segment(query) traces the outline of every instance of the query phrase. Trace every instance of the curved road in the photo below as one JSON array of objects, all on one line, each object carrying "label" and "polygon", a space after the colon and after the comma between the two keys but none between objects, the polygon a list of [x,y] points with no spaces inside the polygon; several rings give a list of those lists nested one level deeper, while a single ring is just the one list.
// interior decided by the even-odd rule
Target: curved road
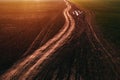
[{"label": "curved road", "polygon": [[31,80],[38,72],[38,68],[41,67],[42,67],[42,65],[46,59],[47,60],[49,57],[49,56],[53,55],[55,51],[65,44],[67,42],[68,42],[75,28],[75,22],[73,18],[72,17],[69,12],[71,8],[71,5],[65,0],[64,0],[67,6],[65,10],[63,12],[65,19],[65,23],[62,29],[51,39],[41,47],[38,49],[31,55],[15,64],[15,65],[4,74],[2,75],[1,79],[4,80]]},{"label": "curved road", "polygon": [[[15,64],[5,73],[0,77],[0,80],[119,80],[119,75],[116,68],[115,62],[112,57],[111,54],[110,50],[106,48],[101,41],[101,40],[96,33],[91,23],[91,21],[89,17],[86,17],[86,16],[85,12],[78,9],[75,5],[70,3],[66,0],[64,0],[66,4],[67,7],[64,9],[63,14],[65,18],[65,23],[64,25],[57,34],[42,46],[35,50],[34,53],[26,57]],[[87,14],[89,13],[88,11]]]}]

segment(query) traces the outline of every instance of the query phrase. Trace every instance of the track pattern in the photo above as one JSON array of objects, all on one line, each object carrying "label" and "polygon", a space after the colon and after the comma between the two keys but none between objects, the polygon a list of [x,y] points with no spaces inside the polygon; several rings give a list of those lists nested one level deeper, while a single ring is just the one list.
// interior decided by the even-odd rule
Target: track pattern
[{"label": "track pattern", "polygon": [[[75,27],[75,23],[73,18],[72,17],[69,13],[69,12],[71,8],[70,4],[65,0],[67,7],[64,11],[63,13],[65,17],[66,21],[64,26],[63,27],[59,32],[58,34],[57,34],[51,39],[41,47],[34,52],[34,53],[23,60],[16,64],[6,73],[2,77],[3,80],[9,80],[14,79],[21,80],[25,80],[29,78],[29,80],[33,78],[32,77],[34,77],[36,73],[37,74],[40,66],[41,67],[43,66],[41,65],[45,62],[44,61],[48,59],[51,54],[52,56],[54,52],[68,41],[69,41],[69,39]],[[30,77],[28,76],[32,76]]]},{"label": "track pattern", "polygon": [[93,27],[90,23],[90,21],[88,17],[86,20],[86,13],[83,11],[78,9],[76,6],[65,0],[64,0],[67,6],[63,12],[64,18],[65,16],[65,23],[61,30],[51,39],[41,47],[37,49],[34,53],[29,56],[28,56],[22,60],[21,60],[17,63],[4,74],[1,77],[2,80],[119,80],[120,78],[110,52],[109,50],[105,48],[101,41],[97,36],[96,32],[94,31]]}]

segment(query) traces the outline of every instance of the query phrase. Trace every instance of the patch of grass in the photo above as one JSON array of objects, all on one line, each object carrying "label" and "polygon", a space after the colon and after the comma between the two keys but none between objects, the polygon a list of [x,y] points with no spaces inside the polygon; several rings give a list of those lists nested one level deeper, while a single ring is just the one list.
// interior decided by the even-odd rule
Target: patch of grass
[{"label": "patch of grass", "polygon": [[97,25],[100,26],[101,31],[104,35],[105,38],[109,41],[113,43],[118,47],[120,48],[120,1],[114,0],[103,0],[105,1],[101,0],[97,1],[91,0],[87,1],[89,0],[84,1],[86,0],[82,1],[84,0],[79,1],[81,0],[77,1],[79,0],[70,0],[72,1],[76,4],[81,8],[81,5],[84,9],[85,8],[94,12],[95,13]]}]

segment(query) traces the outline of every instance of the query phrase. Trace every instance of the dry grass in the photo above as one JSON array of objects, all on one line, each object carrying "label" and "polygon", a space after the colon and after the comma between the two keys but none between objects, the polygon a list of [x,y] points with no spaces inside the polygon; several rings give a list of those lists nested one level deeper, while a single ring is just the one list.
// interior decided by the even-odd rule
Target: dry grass
[{"label": "dry grass", "polygon": [[39,35],[44,36],[47,34],[48,37],[45,39],[43,44],[49,39],[62,27],[64,23],[64,19],[63,15],[61,15],[65,6],[64,2],[60,1],[58,2],[21,2],[10,2],[12,3],[2,2],[0,4],[0,56],[0,72],[4,71],[7,68],[19,58],[27,49],[34,40],[35,38],[38,34],[40,32],[43,30],[45,31],[41,34]]}]

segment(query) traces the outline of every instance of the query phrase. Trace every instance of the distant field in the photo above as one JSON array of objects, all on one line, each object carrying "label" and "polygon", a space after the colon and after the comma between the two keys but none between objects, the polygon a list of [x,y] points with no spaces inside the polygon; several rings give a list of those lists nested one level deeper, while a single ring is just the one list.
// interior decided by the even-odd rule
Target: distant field
[{"label": "distant field", "polygon": [[70,0],[72,1],[76,4],[81,8],[81,7],[85,8],[89,10],[91,10],[95,13],[96,21],[97,25],[100,27],[101,31],[104,35],[104,36],[108,41],[114,43],[119,49],[120,47],[120,1],[118,0]]},{"label": "distant field", "polygon": [[62,14],[63,10],[65,7],[65,5],[63,1],[51,2],[46,2],[42,1],[44,2],[0,2],[0,56],[0,72],[1,74],[3,69],[3,72],[6,68],[10,67],[10,65],[16,61],[28,48],[33,41],[35,39],[39,32],[44,31],[42,32],[44,33],[40,34],[42,38],[41,39],[47,34],[48,36],[44,41],[44,42],[46,41],[53,36],[54,36],[59,29],[63,26],[64,22],[64,18]]}]

